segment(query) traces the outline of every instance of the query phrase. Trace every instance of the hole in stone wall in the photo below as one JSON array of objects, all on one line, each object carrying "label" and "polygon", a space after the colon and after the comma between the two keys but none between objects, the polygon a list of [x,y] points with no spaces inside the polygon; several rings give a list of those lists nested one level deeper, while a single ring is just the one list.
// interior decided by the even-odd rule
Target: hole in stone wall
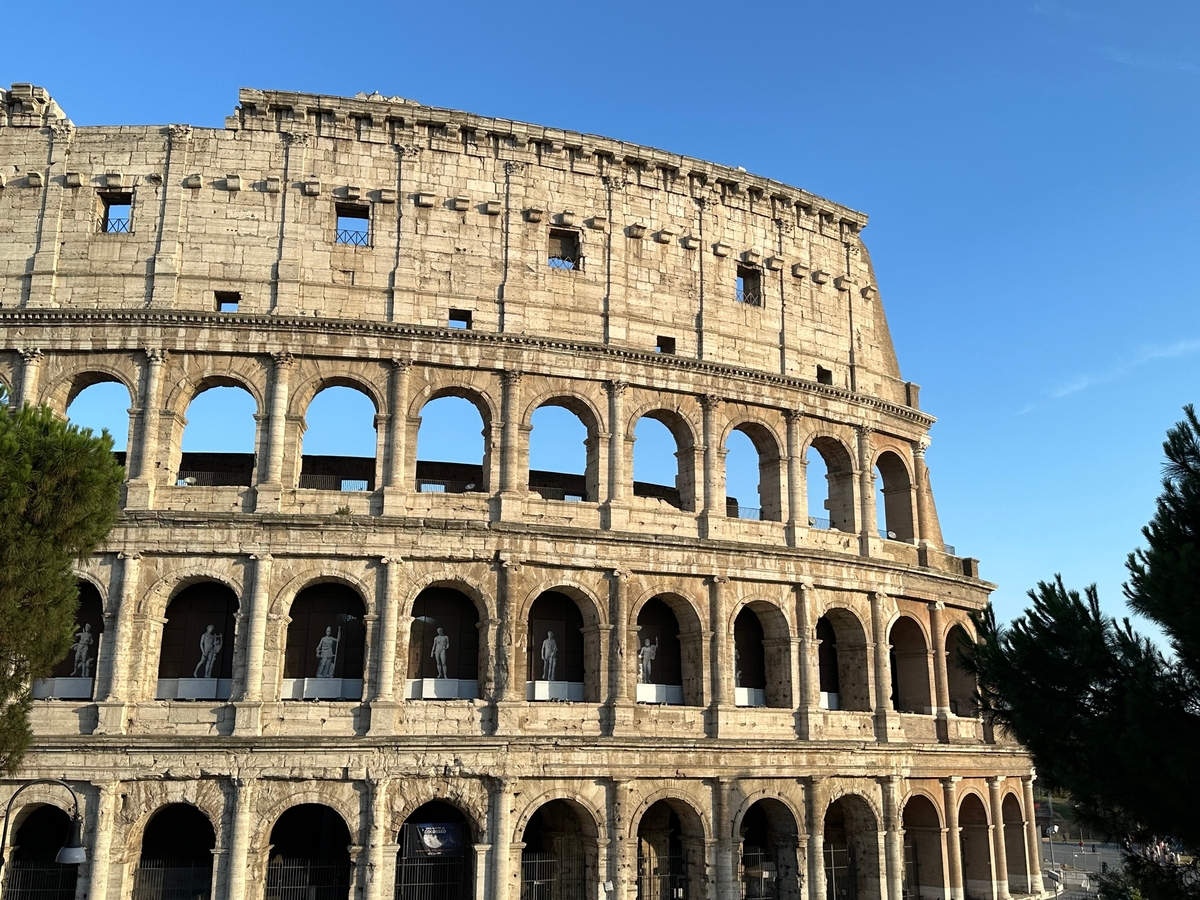
[{"label": "hole in stone wall", "polygon": [[217,311],[227,313],[238,311],[241,300],[241,293],[230,291],[215,291],[215,302]]},{"label": "hole in stone wall", "polygon": [[337,203],[336,208],[336,243],[354,246],[369,246],[370,239],[369,228],[370,216],[369,206],[355,204]]},{"label": "hole in stone wall", "polygon": [[661,354],[674,355],[676,352],[676,340],[672,337],[659,335],[656,339],[656,352]]},{"label": "hole in stone wall", "polygon": [[455,309],[450,309],[448,317],[448,327],[453,329],[468,330],[472,329],[472,312],[469,310]]},{"label": "hole in stone wall", "polygon": [[833,383],[833,371],[819,365],[816,368],[816,379],[819,384],[832,385]]}]

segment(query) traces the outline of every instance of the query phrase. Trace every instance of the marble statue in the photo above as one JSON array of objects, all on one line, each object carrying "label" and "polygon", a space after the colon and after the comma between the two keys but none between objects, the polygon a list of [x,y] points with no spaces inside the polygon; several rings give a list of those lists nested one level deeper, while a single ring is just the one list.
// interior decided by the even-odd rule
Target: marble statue
[{"label": "marble statue", "polygon": [[541,657],[543,664],[543,680],[548,681],[555,681],[556,665],[558,647],[552,631],[548,631],[546,639],[543,641],[541,649]]},{"label": "marble statue", "polygon": [[320,639],[316,648],[316,655],[320,662],[317,669],[316,678],[334,678],[334,670],[341,637],[341,628],[339,627],[336,638],[332,636],[332,627],[326,627],[324,636]]},{"label": "marble statue", "polygon": [[82,629],[75,636],[75,643],[71,646],[74,653],[74,665],[71,677],[91,678],[90,669],[91,663],[90,652],[93,639],[90,624],[84,624]]},{"label": "marble statue", "polygon": [[659,639],[657,638],[652,646],[650,640],[646,638],[643,645],[639,650],[638,655],[640,663],[639,676],[640,683],[648,684],[652,683],[652,665],[656,657],[659,647]]},{"label": "marble statue", "polygon": [[435,661],[437,668],[437,678],[443,679],[448,678],[446,655],[448,649],[450,645],[450,639],[444,632],[440,626],[437,630],[437,634],[433,641],[431,656]]},{"label": "marble statue", "polygon": [[[213,677],[212,673],[217,657],[223,646],[223,634],[214,632],[216,626],[209,624],[200,638],[201,658],[193,673],[193,678],[209,678]],[[203,669],[203,675],[200,674]]]}]

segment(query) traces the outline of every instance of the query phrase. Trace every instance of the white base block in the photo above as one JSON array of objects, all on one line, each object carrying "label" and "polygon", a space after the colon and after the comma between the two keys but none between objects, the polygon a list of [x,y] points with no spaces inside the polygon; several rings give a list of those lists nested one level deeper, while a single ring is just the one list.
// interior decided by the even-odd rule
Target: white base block
[{"label": "white base block", "polygon": [[765,693],[765,689],[757,689],[751,688],[735,687],[735,705],[738,707],[761,707],[766,706]]},{"label": "white base block", "polygon": [[833,692],[820,692],[820,698],[819,705],[821,709],[834,710],[840,709],[840,694]]},{"label": "white base block", "polygon": [[316,678],[286,679],[282,682],[281,699],[286,700],[318,699],[337,700],[361,700],[363,690],[363,679]]},{"label": "white base block", "polygon": [[479,695],[478,680],[440,679],[410,679],[406,681],[405,699],[477,699]]},{"label": "white base block", "polygon": [[584,701],[584,684],[580,682],[552,681],[528,681],[526,685],[526,699],[530,701],[559,701],[580,702]]},{"label": "white base block", "polygon": [[643,703],[678,705],[683,705],[683,685],[642,684],[638,683],[637,688],[636,702]]},{"label": "white base block", "polygon": [[94,679],[78,677],[60,677],[37,680],[33,683],[31,693],[33,699],[92,699],[94,690]]},{"label": "white base block", "polygon": [[232,684],[231,679],[203,678],[164,679],[160,678],[157,683],[156,699],[165,700],[227,700],[231,696]]}]

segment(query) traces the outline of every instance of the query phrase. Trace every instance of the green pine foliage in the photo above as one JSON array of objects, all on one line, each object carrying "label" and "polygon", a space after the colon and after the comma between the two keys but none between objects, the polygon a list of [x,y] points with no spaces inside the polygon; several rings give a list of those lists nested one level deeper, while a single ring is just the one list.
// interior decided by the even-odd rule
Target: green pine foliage
[{"label": "green pine foliage", "polygon": [[44,407],[9,407],[0,389],[0,774],[14,773],[31,739],[28,720],[31,680],[48,676],[56,663],[65,656],[71,644],[78,593],[72,562],[86,558],[104,540],[116,520],[123,470],[113,457],[111,436],[73,427]]},{"label": "green pine foliage", "polygon": [[[975,617],[981,641],[961,662],[977,677],[982,714],[995,726],[1004,728],[1028,748],[1041,778],[1053,788],[1068,791],[1076,804],[1076,818],[1100,834],[1141,843],[1158,837],[1182,844],[1185,856],[1200,856],[1200,501],[1200,422],[1189,405],[1184,419],[1167,433],[1163,487],[1153,520],[1142,531],[1148,546],[1130,555],[1125,593],[1131,607],[1164,630],[1172,652],[1166,656],[1124,621],[1102,615],[1094,584],[1080,593],[1066,588],[1060,576],[1028,592],[1033,605],[1009,627],[998,626],[992,608]],[[1200,897],[1200,878],[1194,865],[1168,863],[1130,852],[1121,885],[1152,900]]]}]

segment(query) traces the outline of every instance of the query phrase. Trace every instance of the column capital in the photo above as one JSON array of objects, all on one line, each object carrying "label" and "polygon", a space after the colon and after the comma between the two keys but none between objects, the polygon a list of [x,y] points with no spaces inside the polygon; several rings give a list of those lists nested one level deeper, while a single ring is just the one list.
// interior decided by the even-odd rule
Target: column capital
[{"label": "column capital", "polygon": [[927,435],[922,435],[918,440],[914,442],[913,449],[914,455],[918,457],[924,457],[925,453],[931,444],[931,438]]},{"label": "column capital", "polygon": [[294,356],[287,350],[275,352],[271,354],[277,369],[289,369],[294,363]]},{"label": "column capital", "polygon": [[615,579],[629,579],[634,574],[631,570],[619,568],[613,568],[611,571],[610,576]]},{"label": "column capital", "polygon": [[28,363],[41,359],[44,355],[42,349],[35,347],[28,347],[20,350],[19,352],[23,360]]},{"label": "column capital", "polygon": [[271,561],[274,557],[269,551],[257,551],[250,554],[249,558],[256,561]]},{"label": "column capital", "polygon": [[783,410],[783,415],[786,421],[790,423],[797,422],[804,418],[805,412],[803,408],[788,408]]},{"label": "column capital", "polygon": [[390,556],[380,556],[380,564],[386,566],[390,566],[404,563],[404,559],[398,555],[394,555]]},{"label": "column capital", "polygon": [[414,365],[410,359],[396,357],[390,359],[390,364],[394,372],[398,374],[402,374],[406,372]]},{"label": "column capital", "polygon": [[811,578],[804,578],[797,580],[794,584],[795,587],[803,591],[810,591],[814,589],[814,580]]},{"label": "column capital", "polygon": [[141,551],[122,551],[117,554],[117,558],[123,560],[137,560],[141,558]]},{"label": "column capital", "polygon": [[928,606],[931,612],[943,612],[946,608],[945,602],[940,600],[928,602]]},{"label": "column capital", "polygon": [[705,394],[700,396],[699,400],[702,407],[705,412],[712,412],[719,408],[724,401],[721,397],[709,394]]},{"label": "column capital", "polygon": [[961,776],[946,776],[938,779],[943,788],[952,788],[961,780]]},{"label": "column capital", "polygon": [[619,380],[610,380],[605,382],[605,387],[610,396],[615,397],[619,397],[623,396],[628,386],[626,382]]},{"label": "column capital", "polygon": [[510,370],[508,371],[502,371],[500,375],[502,383],[507,387],[514,387],[520,384],[524,374],[521,370]]},{"label": "column capital", "polygon": [[169,351],[164,348],[146,348],[145,351],[148,363],[152,365],[159,365],[163,363],[168,359]]},{"label": "column capital", "polygon": [[713,584],[720,585],[724,585],[730,583],[730,579],[727,575],[713,574],[710,577]]}]

